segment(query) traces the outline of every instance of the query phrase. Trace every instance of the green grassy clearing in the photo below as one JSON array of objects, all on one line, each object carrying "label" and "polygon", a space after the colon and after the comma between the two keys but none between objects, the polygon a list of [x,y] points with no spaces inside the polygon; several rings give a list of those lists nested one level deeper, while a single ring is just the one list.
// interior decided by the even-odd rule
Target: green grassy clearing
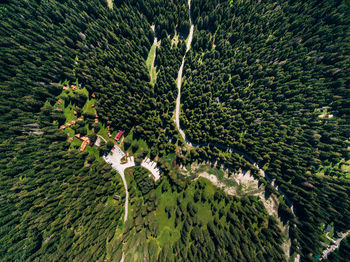
[{"label": "green grassy clearing", "polygon": [[[66,96],[74,96],[74,94],[84,94],[87,98],[86,102],[82,109],[82,113],[95,114],[97,110],[91,106],[96,104],[96,99],[89,99],[89,92],[85,87],[81,89],[78,88],[78,80],[74,83],[69,83],[69,81],[64,81],[59,83],[62,87],[65,85],[75,84],[77,87],[77,89],[73,91],[70,87],[68,90],[62,90],[61,94],[57,96],[57,100],[61,99],[62,103],[59,105],[55,105],[56,108],[61,108],[66,119],[66,123],[73,120],[77,120],[78,116],[74,115],[75,106],[70,102],[67,106],[64,98]],[[75,134],[74,128],[65,128],[64,131],[65,133],[69,134],[69,137],[74,137],[73,141],[71,143],[69,148],[79,150],[82,143],[79,139],[74,138]],[[90,156],[94,156],[96,160],[100,161],[102,158],[100,157],[96,146],[92,146],[88,145],[85,150],[89,153]],[[106,127],[99,121],[100,130],[96,133],[102,136],[108,141],[109,137],[108,136],[108,131]],[[85,127],[87,130],[87,136],[93,133],[93,130],[89,128],[89,126],[86,122]],[[116,135],[117,131],[113,131],[112,135]]]},{"label": "green grassy clearing", "polygon": [[146,60],[146,66],[147,70],[150,74],[151,75],[151,79],[150,80],[152,85],[154,85],[156,81],[157,74],[156,73],[156,68],[153,64],[154,57],[156,54],[156,50],[157,44],[153,43],[149,52],[148,56]]},{"label": "green grassy clearing", "polygon": [[[175,35],[174,36],[171,40],[171,46],[172,48],[174,44],[177,48],[177,46],[179,42],[179,33],[178,35],[177,31],[175,31]],[[187,44],[187,40],[186,38],[186,42]]]},{"label": "green grassy clearing", "polygon": [[[124,141],[122,146],[122,150],[126,153],[126,152],[130,154],[128,155],[135,155],[143,151],[143,150],[147,150],[148,152],[147,156],[149,157],[150,153],[149,151],[150,151],[148,146],[145,140],[141,139],[138,139],[134,138],[133,131],[131,130],[128,135],[124,138]],[[130,146],[127,148],[124,147],[125,142],[130,143]],[[132,148],[134,144],[136,147],[137,145],[137,150],[133,152]]]},{"label": "green grassy clearing", "polygon": [[215,168],[213,168],[209,166],[204,165],[195,170],[196,173],[201,173],[205,172],[209,174],[215,175],[219,180],[223,180],[225,174],[223,170]]},{"label": "green grassy clearing", "polygon": [[152,45],[147,58],[146,61],[146,66],[148,71],[150,72],[152,68],[152,64],[154,56],[156,49],[156,44],[152,43],[154,44]]},{"label": "green grassy clearing", "polygon": [[107,0],[107,5],[109,9],[113,9],[113,0]]},{"label": "green grassy clearing", "polygon": [[[170,218],[164,209],[168,206],[172,206],[174,207],[178,206],[177,201],[178,197],[182,198],[180,206],[186,207],[189,201],[193,198],[195,190],[195,183],[191,183],[191,184],[185,191],[180,193],[174,192],[170,190],[167,192],[162,193],[162,184],[167,182],[163,181],[163,183],[158,187],[156,191],[158,199],[160,199],[156,212],[156,217],[159,227],[159,231],[162,232],[157,239],[161,247],[167,244],[173,244],[181,238],[180,230],[182,227],[182,222],[175,227],[175,213]],[[197,216],[204,227],[208,222],[213,220],[213,218],[209,202],[202,203],[201,201],[195,202],[191,201],[198,210]],[[209,198],[213,197],[216,189],[210,182],[204,179],[199,179],[202,183],[206,184],[205,192]],[[225,208],[220,202],[218,208]]]}]

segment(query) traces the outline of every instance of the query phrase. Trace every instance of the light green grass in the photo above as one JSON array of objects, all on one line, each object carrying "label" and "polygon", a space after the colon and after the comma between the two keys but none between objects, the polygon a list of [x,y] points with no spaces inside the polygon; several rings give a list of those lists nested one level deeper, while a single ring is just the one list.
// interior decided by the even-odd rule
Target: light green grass
[{"label": "light green grass", "polygon": [[69,138],[72,137],[74,137],[75,133],[73,129],[71,128],[65,128],[64,131],[69,134]]},{"label": "light green grass", "polygon": [[107,4],[108,8],[112,10],[113,8],[113,0],[107,0]]},{"label": "light green grass", "polygon": [[90,154],[88,155],[92,155],[96,157],[95,158],[96,160],[100,160],[102,158],[99,155],[97,148],[95,146],[91,147],[90,145],[87,145],[85,150]]},{"label": "light green grass", "polygon": [[70,147],[71,149],[75,149],[80,150],[80,148],[82,143],[83,142],[78,139],[76,138],[75,137],[71,143]]},{"label": "light green grass", "polygon": [[153,63],[154,57],[156,54],[156,45],[158,44],[153,43],[153,45],[152,45],[147,58],[146,61],[146,66],[147,70],[152,77],[150,80],[151,80],[151,84],[153,85],[155,84],[157,75],[156,74],[156,67],[154,67]]},{"label": "light green grass", "polygon": [[[160,201],[156,211],[156,217],[159,227],[159,232],[161,232],[157,239],[161,247],[168,244],[173,244],[181,238],[180,230],[182,227],[182,221],[175,229],[175,213],[169,218],[167,213],[164,211],[167,206],[177,207],[177,198],[183,194],[170,191],[162,193],[161,190],[162,184],[156,189],[157,197]],[[200,222],[205,226],[209,221],[213,220],[210,205],[208,202],[203,203],[200,201],[196,203],[192,202],[194,206],[196,206],[198,210],[197,216]],[[194,182],[185,190],[186,194],[186,198],[183,199],[181,203],[182,206],[186,207],[190,199],[192,199],[195,191],[194,186]],[[200,179],[206,186],[205,191],[208,196],[212,198],[216,190],[211,183],[204,179]]]},{"label": "light green grass", "polygon": [[154,44],[152,45],[147,58],[146,61],[146,66],[148,71],[150,72],[152,68],[152,64],[154,56],[156,49],[156,44]]},{"label": "light green grass", "polygon": [[[134,155],[139,153],[143,151],[143,150],[147,150],[150,151],[148,146],[145,140],[141,139],[138,139],[134,138],[133,133],[131,130],[128,135],[124,138],[124,142],[127,141],[131,143],[131,145],[126,151],[123,143],[122,150],[127,152],[131,155]],[[137,144],[138,146],[138,148],[134,154],[131,149],[131,148],[133,144]],[[149,153],[148,154],[149,156]]]},{"label": "light green grass", "polygon": [[152,69],[151,73],[152,75],[152,79],[151,84],[154,86],[156,82],[157,74],[157,68],[153,66]]},{"label": "light green grass", "polygon": [[[171,46],[172,48],[174,44],[177,48],[177,46],[179,42],[179,33],[178,35],[177,31],[175,31],[175,35],[174,36],[171,40]],[[188,37],[186,40],[186,44],[188,39]]]},{"label": "light green grass", "polygon": [[66,120],[66,122],[72,122],[70,121],[75,120],[77,119],[75,115],[74,116],[74,112],[73,105],[70,103],[69,105],[63,108],[63,112],[65,116]]},{"label": "light green grass", "polygon": [[209,174],[215,175],[220,180],[222,180],[224,177],[224,171],[220,169],[209,167],[211,166],[206,166],[204,165],[200,167],[194,172],[200,173],[205,172]]},{"label": "light green grass", "polygon": [[85,104],[82,110],[83,110],[84,113],[95,114],[96,111],[95,108],[92,108],[92,105],[96,104],[96,99],[92,99],[90,100],[88,99]]}]

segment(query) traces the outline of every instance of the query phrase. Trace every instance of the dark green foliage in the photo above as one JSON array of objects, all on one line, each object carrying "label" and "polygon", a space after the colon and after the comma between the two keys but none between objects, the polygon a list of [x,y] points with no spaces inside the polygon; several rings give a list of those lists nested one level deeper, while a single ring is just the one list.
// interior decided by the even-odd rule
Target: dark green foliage
[{"label": "dark green foliage", "polygon": [[154,188],[154,183],[153,179],[149,177],[149,173],[145,168],[138,166],[134,168],[134,172],[133,175],[136,182],[137,186],[144,196],[145,195],[151,190]]},{"label": "dark green foliage", "polygon": [[[63,260],[96,261],[106,258],[106,243],[112,239],[123,210],[121,202],[106,205],[107,198],[123,188],[119,183],[116,187],[111,167],[84,153],[69,149],[65,134],[56,128],[67,121],[63,113],[53,107],[61,90],[60,82],[81,83],[96,99],[96,107],[102,124],[111,121],[111,130],[133,130],[136,138],[142,137],[148,142],[151,158],[165,156],[176,151],[175,143],[182,146],[172,118],[177,94],[176,81],[189,28],[189,13],[186,0],[177,1],[139,0],[114,0],[114,10],[108,9],[105,0],[21,1],[3,1],[0,8],[0,145],[0,258],[6,261]],[[282,202],[279,212],[284,221],[289,222],[293,250],[300,246],[304,257],[320,252],[319,239],[321,222],[333,222],[337,230],[344,231],[350,223],[349,202],[350,187],[349,180],[336,179],[344,174],[336,165],[340,160],[349,158],[346,142],[349,132],[349,11],[347,1],[246,1],[192,0],[192,17],[196,28],[191,50],[186,56],[184,73],[181,123],[192,143],[229,145],[251,155],[293,202],[297,218],[291,212],[289,207]],[[168,205],[166,211],[168,218],[173,220],[182,237],[174,245],[163,245],[157,259],[163,261],[283,261],[280,233],[275,220],[268,217],[261,203],[254,198],[232,199],[219,190],[212,194],[205,191],[205,184],[198,182],[193,193],[188,190],[188,183],[170,174],[160,190],[165,194],[176,194],[177,205]],[[136,167],[130,190],[130,197],[141,200],[132,203],[133,213],[130,224],[124,226],[125,241],[134,231],[148,239],[147,261],[155,261],[151,254],[158,254],[156,240],[160,235],[155,211],[160,200],[156,196],[154,183],[145,170]],[[256,169],[239,155],[221,152],[221,146],[211,146],[179,151],[172,165],[187,165],[196,160],[211,159],[237,169],[250,170],[257,176]],[[157,81],[154,87],[150,85],[145,63],[154,35],[150,27],[154,23],[156,34],[162,41],[156,56]],[[98,132],[99,126],[92,123],[96,115],[76,109],[78,115],[86,119],[73,129],[82,135],[87,133],[86,125]],[[62,101],[83,107],[88,97],[79,92],[63,96]],[[98,152],[101,156],[113,147],[113,142],[102,142]],[[210,215],[204,222],[200,216],[200,205],[205,205]],[[325,106],[333,118],[319,118],[321,108]],[[173,168],[160,162],[164,177]],[[180,34],[178,44],[170,44],[175,32]],[[267,180],[260,178],[270,193],[274,191]],[[313,176],[327,166],[335,167],[324,170],[325,176]],[[139,149],[134,145],[124,143],[125,148],[131,147],[134,153]],[[112,252],[119,253],[123,244],[117,244]],[[137,155],[140,159],[147,155],[146,151]]]},{"label": "dark green foliage", "polygon": [[[342,231],[349,229],[350,221],[350,200],[345,196],[350,194],[350,181],[343,179],[344,173],[337,165],[342,159],[349,160],[348,137],[350,130],[349,105],[350,98],[349,85],[350,68],[349,63],[349,4],[345,1],[287,1],[283,2],[272,0],[262,1],[249,1],[193,0],[191,13],[196,28],[191,50],[186,59],[181,100],[183,104],[180,122],[190,141],[202,145],[208,143],[229,146],[246,153],[257,162],[271,179],[275,179],[280,188],[293,203],[300,222],[297,235],[304,256],[321,252],[319,224],[334,221],[337,230]],[[287,220],[294,219],[288,207],[282,206],[279,211]],[[314,176],[329,164],[333,167],[326,170],[324,176]],[[223,155],[222,162],[229,164],[237,164]],[[325,111],[334,117],[318,117]],[[215,159],[220,156],[220,152],[213,152]]]},{"label": "dark green foliage", "polygon": [[49,260],[97,259],[105,256],[106,240],[113,237],[119,219],[124,211],[121,202],[115,206],[110,204],[106,205],[107,198],[114,194],[116,186],[113,178],[115,174],[108,165],[88,158],[92,165],[88,168],[83,166],[88,154],[72,150],[67,152],[68,146],[66,142],[57,141],[50,133],[56,134],[60,133],[55,126],[42,126],[43,136],[19,137],[11,140],[7,140],[0,144],[2,157],[0,175],[1,199],[2,203],[0,217],[1,224],[0,245],[0,256],[5,261],[32,261],[42,258]]}]

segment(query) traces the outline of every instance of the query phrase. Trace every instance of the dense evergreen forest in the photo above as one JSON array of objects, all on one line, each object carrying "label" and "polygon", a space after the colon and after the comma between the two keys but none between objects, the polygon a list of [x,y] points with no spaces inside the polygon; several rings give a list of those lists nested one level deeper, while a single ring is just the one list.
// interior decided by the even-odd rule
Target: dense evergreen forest
[{"label": "dense evergreen forest", "polygon": [[127,222],[123,240],[127,242],[125,259],[129,261],[140,261],[143,256],[149,261],[286,261],[281,248],[282,238],[280,228],[274,217],[268,216],[262,203],[255,197],[245,197],[240,199],[236,197],[229,196],[215,189],[209,182],[202,180],[188,183],[182,188],[171,180],[165,179],[159,185],[152,185],[152,180],[147,175],[143,169],[136,168],[131,176],[130,195],[132,204],[133,216],[131,220]]},{"label": "dense evergreen forest", "polygon": [[[0,254],[2,261],[120,261],[123,252],[127,261],[287,261],[282,245],[288,237],[291,242],[290,254],[293,258],[300,252],[303,261],[314,260],[316,255],[321,253],[322,224],[334,223],[336,231],[348,231],[350,223],[350,181],[343,165],[349,160],[350,108],[349,75],[350,7],[348,1],[298,1],[252,1],[192,0],[190,12],[187,0],[114,0],[110,9],[105,0],[22,1],[6,0],[0,3]],[[76,91],[75,96],[63,95],[65,102],[79,108],[94,97],[94,107],[99,116],[99,125],[110,126],[110,131],[123,130],[134,135],[135,141],[129,144],[133,148],[139,140],[144,140],[148,147],[142,154],[159,160],[162,173],[160,182],[155,183],[144,168],[128,169],[127,175],[130,197],[128,222],[123,222],[125,194],[120,176],[101,158],[74,148],[67,140],[67,134],[58,127],[69,120],[66,113],[54,106],[62,90],[62,81],[75,82],[88,91],[88,97]],[[205,180],[192,180],[179,175],[178,166],[185,166],[197,161],[214,160],[234,169],[250,170],[267,188],[266,194],[278,194],[266,179],[260,177],[255,167],[238,154],[225,152],[213,144],[232,147],[249,154],[290,199],[296,211],[295,217],[280,196],[280,218],[268,214],[259,198],[252,196],[237,197],[228,195]],[[176,82],[190,27],[190,14],[195,27],[191,50],[186,56],[181,103],[181,125],[190,141],[204,146],[188,149],[177,130],[173,119],[177,92]],[[155,85],[151,84],[145,63],[155,35],[160,42],[155,60],[157,72]],[[99,126],[93,124],[94,115],[85,114],[89,120],[75,129],[92,129],[94,140]],[[348,238],[336,254],[329,257],[329,261],[342,261],[348,249]],[[101,156],[114,145],[109,141],[98,149]],[[289,236],[282,235],[280,219],[289,227]],[[119,201],[112,199],[115,194],[122,196]]]},{"label": "dense evergreen forest", "polygon": [[250,154],[289,197],[293,203],[300,221],[297,232],[304,254],[317,253],[320,221],[335,222],[338,230],[345,231],[350,223],[349,202],[350,185],[341,167],[349,157],[348,145],[349,123],[349,4],[345,1],[248,1],[207,1],[193,0],[192,18],[197,29],[192,44],[191,55],[186,62],[182,101],[183,105],[182,125],[190,140],[196,143],[216,143],[233,147]]}]

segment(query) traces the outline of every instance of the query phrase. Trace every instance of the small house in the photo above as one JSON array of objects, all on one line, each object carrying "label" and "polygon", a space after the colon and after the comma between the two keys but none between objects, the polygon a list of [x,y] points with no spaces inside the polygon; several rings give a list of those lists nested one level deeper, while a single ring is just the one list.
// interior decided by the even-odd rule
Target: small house
[{"label": "small house", "polygon": [[112,137],[111,133],[109,132],[108,131],[108,136],[111,137]]},{"label": "small house", "polygon": [[119,131],[115,137],[115,139],[118,143],[120,139],[124,132],[125,131],[120,131],[119,129]]},{"label": "small house", "polygon": [[71,123],[73,125],[77,124],[76,123],[76,120],[72,120]]},{"label": "small house", "polygon": [[66,129],[65,128],[65,125],[61,125],[59,129],[62,130]]},{"label": "small house", "polygon": [[107,126],[107,130],[110,130],[110,126]]},{"label": "small house", "polygon": [[70,121],[69,123],[68,121],[66,124],[66,127],[70,127],[71,125]]},{"label": "small house", "polygon": [[83,121],[83,119],[84,118],[80,117],[76,120],[79,121]]},{"label": "small house", "polygon": [[58,106],[59,105],[63,102],[59,99],[58,101],[57,101]]},{"label": "small house", "polygon": [[81,147],[80,151],[84,151],[87,145],[88,145],[88,141],[83,141],[82,145],[81,143]]},{"label": "small house", "polygon": [[98,118],[95,118],[94,120],[94,124],[95,122],[97,125],[98,121]]},{"label": "small house", "polygon": [[72,137],[68,139],[68,141],[70,144],[73,140],[73,137]]},{"label": "small house", "polygon": [[118,195],[114,195],[113,198],[115,200],[120,200],[120,196]]},{"label": "small house", "polygon": [[69,88],[69,86],[63,86],[63,90],[68,90]]},{"label": "small house", "polygon": [[71,85],[72,90],[75,90],[76,89],[76,85]]},{"label": "small house", "polygon": [[91,97],[95,98],[96,97],[94,93],[92,93]]},{"label": "small house", "polygon": [[74,115],[77,115],[77,111],[73,110],[75,111],[73,111]]}]

